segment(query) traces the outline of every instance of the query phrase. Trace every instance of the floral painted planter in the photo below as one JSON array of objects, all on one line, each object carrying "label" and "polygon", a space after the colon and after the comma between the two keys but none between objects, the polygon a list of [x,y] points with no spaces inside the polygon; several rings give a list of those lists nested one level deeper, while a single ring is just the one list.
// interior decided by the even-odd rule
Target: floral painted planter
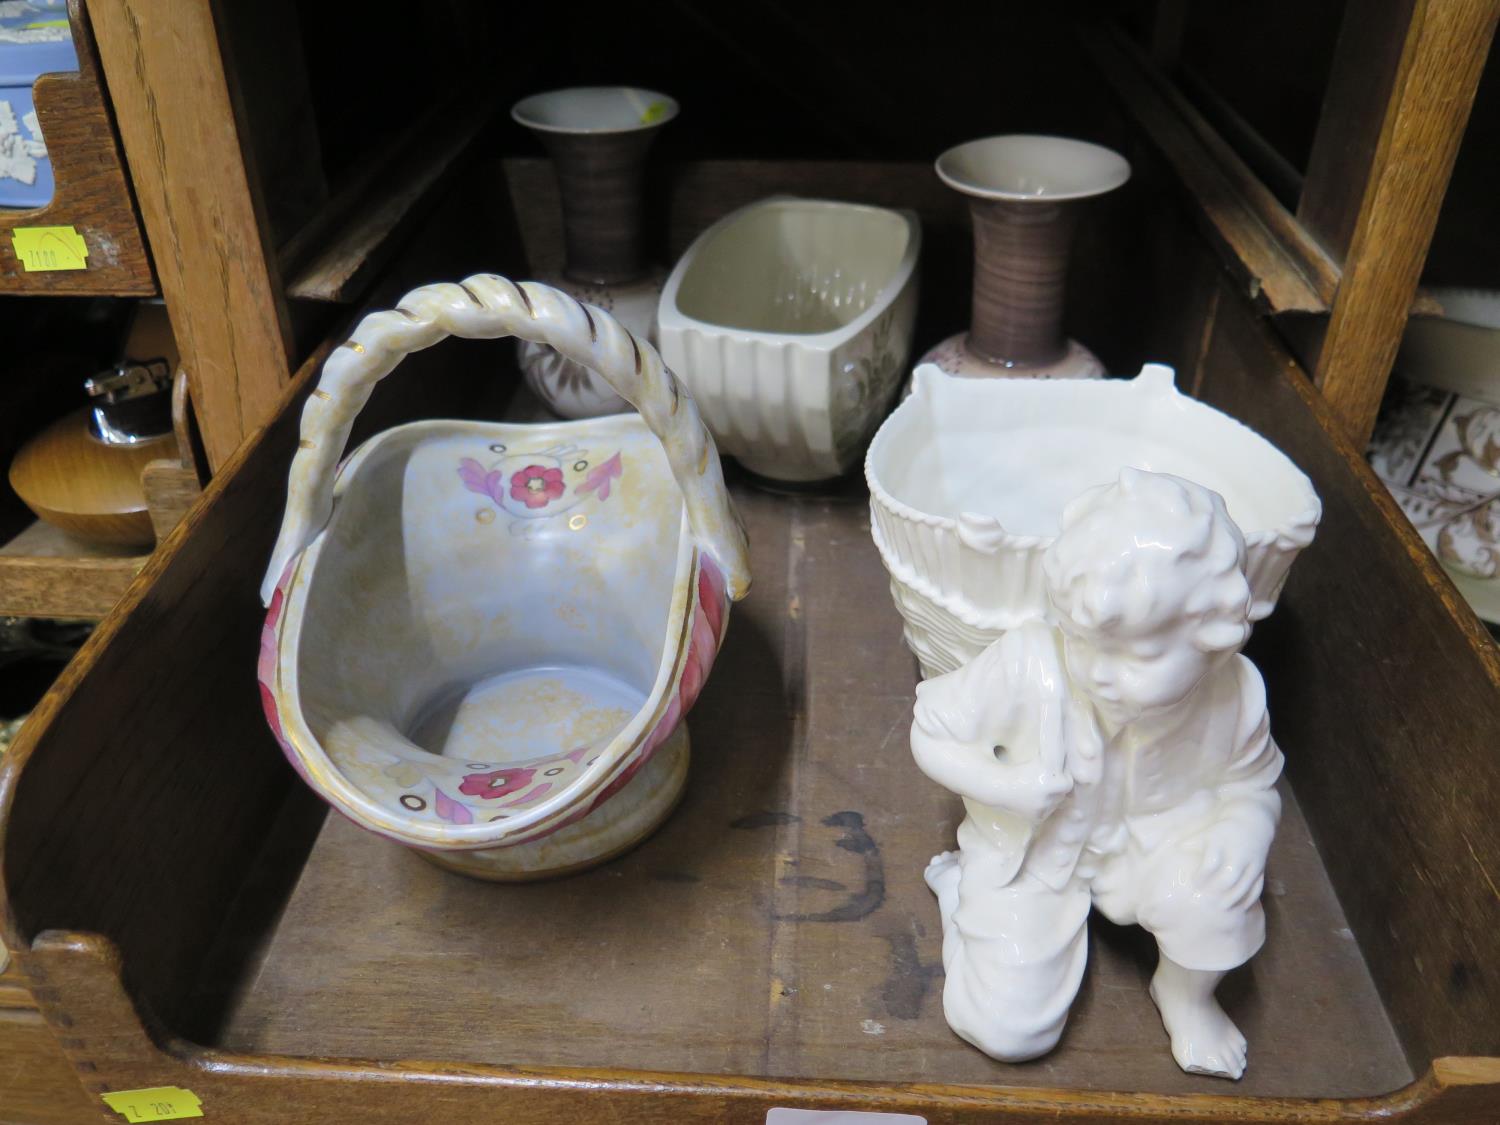
[{"label": "floral painted planter", "polygon": [[[588,867],[637,843],[670,812],[685,782],[689,742],[682,721],[705,682],[727,625],[729,604],[749,588],[743,533],[728,501],[713,444],[692,402],[653,351],[606,315],[546,286],[481,275],[458,285],[429,285],[406,296],[394,311],[370,315],[329,361],[303,415],[301,446],[292,465],[286,517],[269,572],[259,678],[268,721],[299,774],[329,803],[366,828],[415,848],[444,866],[486,878],[530,878]],[[451,334],[481,339],[508,334],[544,343],[598,372],[642,413],[534,426],[433,420],[397,427],[364,443],[336,473],[334,461],[372,384],[411,352]]]}]

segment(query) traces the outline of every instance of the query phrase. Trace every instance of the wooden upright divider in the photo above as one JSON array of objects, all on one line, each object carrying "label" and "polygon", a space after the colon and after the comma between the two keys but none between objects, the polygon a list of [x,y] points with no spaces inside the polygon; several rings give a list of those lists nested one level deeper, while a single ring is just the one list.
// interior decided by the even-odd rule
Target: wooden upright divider
[{"label": "wooden upright divider", "polygon": [[124,0],[87,0],[139,203],[155,254],[157,272],[192,395],[210,466],[217,471],[245,436],[269,419],[290,378],[294,349],[278,265],[239,133],[216,29],[215,5],[203,0],[155,0],[145,5]]}]

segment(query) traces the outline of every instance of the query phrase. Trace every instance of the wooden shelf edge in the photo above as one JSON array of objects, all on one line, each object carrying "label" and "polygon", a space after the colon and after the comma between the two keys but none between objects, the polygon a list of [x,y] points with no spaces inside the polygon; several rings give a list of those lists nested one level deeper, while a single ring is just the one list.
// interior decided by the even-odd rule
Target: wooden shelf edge
[{"label": "wooden shelf edge", "polygon": [[106,616],[133,580],[149,556],[118,558],[76,558],[0,556],[0,614],[16,616],[100,619]]},{"label": "wooden shelf edge", "polygon": [[1145,138],[1191,194],[1195,216],[1234,277],[1257,306],[1271,313],[1328,313],[1340,277],[1337,266],[1213,128],[1122,31],[1106,25],[1087,24],[1079,28],[1080,41]]},{"label": "wooden shelf edge", "polygon": [[122,548],[94,548],[38,520],[0,547],[0,615],[95,619],[104,618],[149,557],[149,553],[133,554]]},{"label": "wooden shelf edge", "polygon": [[372,278],[433,201],[491,116],[493,100],[464,105],[455,97],[432,109],[387,147],[373,154],[319,213],[283,246],[278,256],[289,279],[288,297],[332,303],[349,303],[359,298]]},{"label": "wooden shelf edge", "polygon": [[530,1119],[592,1118],[606,1099],[616,1115],[636,1121],[762,1122],[771,1107],[918,1114],[974,1125],[1010,1116],[1072,1122],[1148,1122],[1233,1120],[1245,1123],[1402,1121],[1455,1122],[1491,1119],[1500,1077],[1500,1058],[1440,1058],[1404,1087],[1374,1097],[1349,1099],[1241,1098],[1229,1093],[1159,1095],[1074,1089],[938,1083],[912,1084],[575,1067],[458,1063],[413,1059],[306,1058],[222,1051],[181,1040],[159,1042],[152,1037],[123,984],[120,952],[110,940],[90,932],[48,931],[24,955],[54,985],[37,1005],[52,1027],[65,1027],[64,1049],[73,1063],[88,1062],[85,1086],[95,1092],[132,1086],[181,1085],[191,1089],[209,1106],[234,1105],[247,1121],[284,1121],[288,1113],[321,1120],[400,1121],[430,1113],[434,1089],[441,1087],[448,1114],[509,1114]]},{"label": "wooden shelf edge", "polygon": [[[1198,200],[1204,198],[1200,189],[1214,181],[1230,185],[1229,192],[1211,196],[1216,206],[1197,206],[1197,217],[1252,299],[1272,314],[1328,314],[1343,273],[1339,264],[1220,134],[1213,123],[1122,32],[1085,28],[1080,37],[1134,121]],[[1235,122],[1242,143],[1252,146],[1267,169],[1273,169],[1283,190],[1301,189],[1303,177],[1244,121]],[[1412,315],[1443,315],[1441,303],[1419,288],[1409,309]],[[1183,76],[1192,98],[1217,98],[1210,88],[1190,73]],[[1234,110],[1224,103],[1218,111],[1231,116]]]}]

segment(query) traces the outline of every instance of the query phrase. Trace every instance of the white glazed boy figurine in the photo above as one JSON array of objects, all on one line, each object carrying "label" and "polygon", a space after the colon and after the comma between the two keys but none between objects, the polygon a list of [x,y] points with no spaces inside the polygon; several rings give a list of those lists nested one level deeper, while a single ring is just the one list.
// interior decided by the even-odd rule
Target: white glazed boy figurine
[{"label": "white glazed boy figurine", "polygon": [[1266,858],[1281,808],[1275,789],[1283,758],[1270,738],[1262,679],[1240,650],[1250,632],[1242,536],[1216,493],[1177,477],[1126,468],[1116,484],[1095,488],[1067,505],[1059,536],[1043,558],[1051,617],[1017,626],[962,668],[919,685],[911,741],[917,763],[929,777],[964,797],[967,814],[958,831],[959,851],[936,856],[925,872],[944,919],[945,1017],[960,1036],[997,1058],[1015,1062],[1045,1053],[1057,1043],[1088,957],[1086,923],[1091,904],[1116,924],[1138,923],[1155,935],[1161,955],[1150,989],[1171,1040],[1173,1055],[1184,1070],[1238,1079],[1246,1068],[1246,1041],[1213,997],[1220,978],[1258,952],[1266,931],[1261,896]]}]

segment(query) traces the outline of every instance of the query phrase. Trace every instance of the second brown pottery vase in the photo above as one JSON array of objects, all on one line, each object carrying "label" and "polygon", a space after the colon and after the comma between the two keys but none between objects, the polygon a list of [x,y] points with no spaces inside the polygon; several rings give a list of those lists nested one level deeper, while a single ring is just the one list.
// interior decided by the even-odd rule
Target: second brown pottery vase
[{"label": "second brown pottery vase", "polygon": [[1012,135],[973,140],[942,153],[935,164],[938,175],[947,185],[969,197],[974,231],[974,279],[970,330],[944,340],[921,358],[951,374],[969,377],[1095,378],[1104,376],[1104,366],[1085,346],[1064,336],[1062,321],[1069,255],[1080,202],[1118,188],[1129,179],[1130,165],[1115,152],[1094,144],[1060,137]]}]

